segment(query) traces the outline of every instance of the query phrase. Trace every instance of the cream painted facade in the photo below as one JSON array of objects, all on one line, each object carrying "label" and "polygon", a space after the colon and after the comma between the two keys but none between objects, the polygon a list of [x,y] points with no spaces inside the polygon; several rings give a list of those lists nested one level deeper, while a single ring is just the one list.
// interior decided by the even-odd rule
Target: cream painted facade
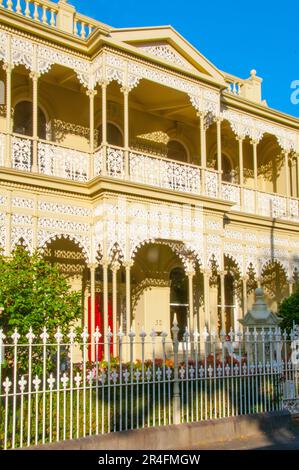
[{"label": "cream painted facade", "polygon": [[[248,79],[240,79],[219,70],[170,27],[116,29],[80,15],[67,1],[0,1],[0,76],[5,92],[0,114],[0,244],[6,255],[10,255],[16,244],[23,242],[31,251],[41,248],[49,260],[60,263],[61,269],[70,275],[73,287],[82,291],[83,319],[92,331],[101,320],[106,331],[109,323],[115,332],[121,326],[127,334],[132,325],[138,333],[144,328],[169,333],[174,312],[178,315],[181,335],[187,325],[192,329],[215,331],[239,326],[238,321],[251,305],[254,287],[264,285],[269,306],[275,310],[279,301],[291,292],[297,280],[299,237],[299,120],[269,108],[262,98],[262,81],[253,70]],[[96,298],[100,301],[99,313],[96,306]]]}]

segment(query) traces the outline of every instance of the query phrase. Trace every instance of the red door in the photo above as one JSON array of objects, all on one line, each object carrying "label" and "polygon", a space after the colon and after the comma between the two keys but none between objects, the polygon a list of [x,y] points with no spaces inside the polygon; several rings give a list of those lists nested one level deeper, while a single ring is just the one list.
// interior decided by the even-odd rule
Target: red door
[{"label": "red door", "polygon": [[[99,327],[99,331],[102,336],[99,340],[98,349],[98,359],[99,361],[103,360],[104,352],[104,342],[107,342],[107,338],[108,337],[104,338],[104,332],[103,295],[101,294],[96,294],[95,299],[95,328]],[[113,332],[113,322],[112,305],[111,298],[108,298],[108,324],[110,327],[112,334]],[[91,331],[91,298],[89,295],[88,302],[88,329],[89,335],[93,335],[91,334],[95,333]],[[92,357],[91,352],[91,344],[88,349],[88,356],[90,362]],[[110,351],[111,356],[113,352],[113,345],[111,340]],[[95,351],[95,358],[97,357]]]}]

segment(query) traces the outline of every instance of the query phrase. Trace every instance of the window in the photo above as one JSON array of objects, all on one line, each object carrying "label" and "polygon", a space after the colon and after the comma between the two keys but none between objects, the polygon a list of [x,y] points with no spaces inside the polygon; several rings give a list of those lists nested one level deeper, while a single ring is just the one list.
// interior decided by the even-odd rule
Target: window
[{"label": "window", "polygon": [[[23,101],[18,103],[15,107],[14,112],[14,119],[13,132],[19,134],[30,136],[34,135],[33,134],[33,106],[32,102],[28,101]],[[43,111],[38,107],[38,137],[45,140],[47,132],[46,131],[47,125],[46,121],[46,117]]]},{"label": "window", "polygon": [[170,159],[172,159],[183,162],[187,162],[188,160],[188,154],[186,149],[183,144],[176,140],[170,140],[167,145],[167,154]]},{"label": "window", "polygon": [[[120,130],[115,124],[111,123],[107,123],[107,140],[108,144],[120,147],[124,146],[123,145],[123,136]],[[102,127],[101,125],[98,129],[98,145],[101,145],[102,141]]]}]

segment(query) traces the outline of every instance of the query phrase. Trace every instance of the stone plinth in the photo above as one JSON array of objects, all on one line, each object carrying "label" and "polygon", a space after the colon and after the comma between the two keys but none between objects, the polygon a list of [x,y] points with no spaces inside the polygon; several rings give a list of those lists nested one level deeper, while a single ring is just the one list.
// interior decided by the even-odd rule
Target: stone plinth
[{"label": "stone plinth", "polygon": [[268,309],[267,305],[264,299],[264,292],[262,288],[257,288],[255,291],[256,300],[252,307],[252,309],[247,312],[244,318],[240,322],[245,328],[249,328],[250,331],[255,329],[258,331],[264,329],[264,330],[275,329],[279,326],[281,320],[278,316]]},{"label": "stone plinth", "polygon": [[[272,331],[274,338],[274,333],[277,329],[282,319],[268,309],[267,305],[264,299],[264,292],[262,288],[257,288],[255,291],[255,302],[252,307],[252,309],[248,311],[243,319],[238,321],[243,325],[244,329],[250,333],[249,340],[247,347],[251,362],[254,363],[265,360],[263,356],[269,352],[270,344],[270,340],[269,331]],[[275,353],[275,357],[279,362],[281,355],[281,351],[278,343],[274,341],[272,344]]]}]

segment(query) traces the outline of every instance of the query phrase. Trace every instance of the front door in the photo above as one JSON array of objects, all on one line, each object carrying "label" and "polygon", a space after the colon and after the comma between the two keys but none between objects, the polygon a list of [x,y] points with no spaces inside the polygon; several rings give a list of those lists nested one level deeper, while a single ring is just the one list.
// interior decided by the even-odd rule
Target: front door
[{"label": "front door", "polygon": [[[97,354],[95,353],[95,357],[98,357],[99,362],[103,360],[104,352],[104,342],[107,342],[107,337],[104,338],[104,317],[103,298],[103,294],[101,293],[95,295],[95,328],[99,327],[99,331],[102,335],[99,341]],[[108,324],[110,327],[112,334],[113,332],[113,322],[112,305],[112,301],[110,297],[108,299]],[[91,330],[92,321],[91,323],[91,298],[89,295],[88,302],[88,331],[90,336],[93,332]],[[91,349],[91,345],[89,345],[88,352],[88,357],[90,362],[92,360]],[[113,345],[111,342],[110,349],[110,354],[114,353],[113,352]]]}]

